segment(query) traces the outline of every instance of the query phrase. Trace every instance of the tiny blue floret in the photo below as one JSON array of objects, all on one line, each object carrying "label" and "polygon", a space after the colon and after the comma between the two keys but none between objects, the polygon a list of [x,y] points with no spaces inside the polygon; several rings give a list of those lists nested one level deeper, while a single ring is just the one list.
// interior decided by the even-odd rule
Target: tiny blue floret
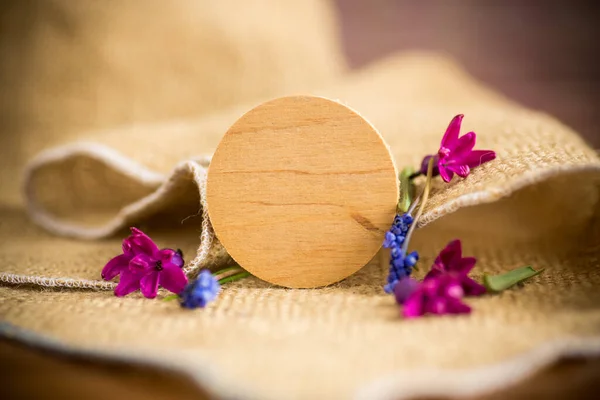
[{"label": "tiny blue floret", "polygon": [[203,308],[210,302],[216,299],[220,291],[220,285],[216,279],[209,270],[202,270],[196,280],[188,284],[180,295],[182,307],[189,308]]}]

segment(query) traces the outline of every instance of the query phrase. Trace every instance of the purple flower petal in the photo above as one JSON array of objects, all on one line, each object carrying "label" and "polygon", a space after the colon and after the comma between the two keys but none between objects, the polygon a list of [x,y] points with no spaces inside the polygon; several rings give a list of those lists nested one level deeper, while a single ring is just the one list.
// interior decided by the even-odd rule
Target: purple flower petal
[{"label": "purple flower petal", "polygon": [[114,291],[114,294],[119,297],[122,297],[126,295],[139,289],[140,287],[140,280],[141,276],[137,274],[131,273],[128,269],[124,269],[120,276],[120,280],[117,286]]},{"label": "purple flower petal", "polygon": [[450,266],[454,264],[457,261],[461,259],[462,255],[462,251],[461,240],[457,239],[450,242],[439,254],[436,258],[435,263],[440,269],[448,271]]},{"label": "purple flower petal", "polygon": [[436,297],[431,299],[426,306],[426,312],[429,313],[440,315],[446,314],[447,312],[447,299],[443,297],[439,296],[441,297]]},{"label": "purple flower petal", "polygon": [[452,149],[454,148],[454,145],[458,138],[463,117],[463,115],[459,114],[454,117],[449,124],[441,142],[442,146]]},{"label": "purple flower petal", "polygon": [[445,168],[455,173],[459,176],[463,178],[465,178],[469,175],[470,171],[470,167],[467,165],[450,165]]},{"label": "purple flower petal", "polygon": [[454,240],[447,245],[439,254],[436,258],[432,268],[425,278],[425,283],[429,280],[437,280],[444,284],[448,284],[453,280],[459,282],[466,296],[475,296],[480,295],[486,292],[485,287],[472,279],[468,277],[468,273],[474,268],[477,260],[473,257],[462,257],[462,246],[460,240]]},{"label": "purple flower petal", "polygon": [[171,258],[171,262],[177,266],[177,267],[182,268],[184,267],[185,262],[183,258],[183,253],[180,251],[182,250],[177,250],[173,255]]},{"label": "purple flower petal", "polygon": [[160,273],[159,284],[164,288],[174,293],[178,294],[182,292],[188,282],[188,279],[185,274],[183,270],[178,266],[170,262],[163,264],[163,269]]},{"label": "purple flower petal", "polygon": [[429,161],[432,157],[434,158],[432,172],[432,176],[434,177],[439,175],[439,157],[436,155],[426,155],[422,161],[421,166],[419,171],[421,174],[426,175],[427,173]]},{"label": "purple flower petal", "polygon": [[[473,150],[476,142],[476,134],[473,132],[469,132],[459,138],[461,124],[463,116],[458,114],[450,123],[443,137],[437,154],[439,174],[445,182],[450,182],[455,173],[464,178],[468,176],[472,168],[476,167],[495,158],[495,153],[492,151]],[[423,163],[424,163],[430,156],[424,158]],[[423,164],[420,171],[423,172]]]},{"label": "purple flower petal", "polygon": [[463,162],[467,164],[470,168],[474,168],[479,166],[482,164],[495,159],[496,157],[496,152],[489,150],[473,150],[470,154],[463,158]]},{"label": "purple flower petal", "polygon": [[436,264],[434,264],[431,269],[426,275],[424,279],[424,281],[425,281],[439,277],[441,275],[446,273],[443,269],[439,268]]},{"label": "purple flower petal", "polygon": [[455,173],[451,171],[444,166],[443,166],[441,160],[438,165],[439,173],[443,180],[447,183],[451,181]]},{"label": "purple flower petal", "polygon": [[449,299],[446,304],[446,312],[450,314],[457,314],[470,313],[471,311],[471,307],[461,301],[462,300],[456,299]]},{"label": "purple flower petal", "polygon": [[122,245],[123,253],[109,261],[105,266],[102,272],[103,278],[108,280],[120,274],[121,278],[115,290],[115,295],[124,296],[140,288],[146,298],[155,298],[160,284],[171,291],[179,294],[187,283],[187,278],[182,269],[184,262],[182,254],[179,250],[167,249],[159,250],[151,238],[138,229],[132,227],[130,236],[124,240]]},{"label": "purple flower petal", "polygon": [[124,239],[122,243],[122,248],[123,254],[133,257],[135,254],[130,241],[130,240],[129,236],[128,238]]},{"label": "purple flower petal", "polygon": [[140,288],[143,295],[147,298],[155,298],[158,292],[159,276],[160,275],[158,271],[153,271],[141,277],[140,284]]},{"label": "purple flower petal", "polygon": [[405,318],[413,318],[421,316],[425,313],[424,304],[424,297],[422,293],[417,289],[404,303],[403,309],[402,313]]},{"label": "purple flower petal", "polygon": [[419,283],[415,279],[408,277],[399,280],[394,287],[394,293],[397,304],[402,304],[418,289]]},{"label": "purple flower petal", "polygon": [[128,267],[129,260],[129,256],[122,254],[113,258],[106,264],[101,273],[102,278],[107,281],[112,279],[121,273],[121,272]]},{"label": "purple flower petal", "polygon": [[482,285],[466,275],[463,275],[460,279],[461,285],[464,291],[466,296],[479,296],[486,293],[486,288]]},{"label": "purple flower petal", "polygon": [[434,296],[442,285],[445,278],[447,278],[447,274],[442,273],[435,279],[430,279],[424,280],[420,286],[420,290],[424,293],[430,296]]},{"label": "purple flower petal", "polygon": [[461,285],[458,281],[459,280],[454,280],[450,282],[443,288],[443,294],[446,298],[459,299],[463,297],[464,295],[464,291]]},{"label": "purple flower petal", "polygon": [[412,318],[427,314],[435,314],[437,315],[467,313],[471,311],[470,307],[462,302],[463,292],[462,282],[452,273],[440,272],[437,276],[423,281],[409,296],[404,302],[403,315],[407,318]]},{"label": "purple flower petal", "polygon": [[476,263],[476,258],[472,257],[465,257],[456,262],[453,266],[453,270],[464,274],[468,274],[474,267]]},{"label": "purple flower petal", "polygon": [[142,253],[151,256],[156,256],[159,250],[155,243],[152,241],[153,240],[140,230],[133,227],[131,228],[132,234],[130,237],[125,240],[129,242],[128,245],[135,254]]},{"label": "purple flower petal", "polygon": [[149,269],[153,269],[155,265],[155,261],[149,256],[145,254],[141,253],[135,256],[130,260],[129,265],[129,269],[132,273],[137,274],[143,274]]},{"label": "purple flower petal", "polygon": [[172,249],[167,248],[160,250],[159,255],[159,259],[164,263],[172,263],[179,267],[183,269],[184,263],[183,257],[180,249],[176,251]]},{"label": "purple flower petal", "polygon": [[460,161],[464,159],[473,149],[475,145],[476,141],[476,134],[473,132],[469,132],[458,139],[455,146],[452,151],[451,158],[457,162],[455,163],[463,164]]}]

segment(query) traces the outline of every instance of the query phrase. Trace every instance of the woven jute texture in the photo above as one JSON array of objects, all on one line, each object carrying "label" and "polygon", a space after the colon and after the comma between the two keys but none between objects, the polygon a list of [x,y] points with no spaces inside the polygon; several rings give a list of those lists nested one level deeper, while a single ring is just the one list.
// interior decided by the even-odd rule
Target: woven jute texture
[{"label": "woven jute texture", "polygon": [[[243,2],[232,0],[207,1],[183,0],[168,2],[157,0],[103,1],[33,0],[28,2],[10,1],[0,4],[0,115],[4,144],[11,149],[0,160],[0,180],[16,189],[14,174],[10,167],[16,163],[22,164],[44,148],[77,139],[83,130],[112,130],[115,126],[133,124],[150,124],[167,119],[182,119],[209,114],[237,104],[261,97],[272,97],[322,86],[346,69],[336,31],[334,8],[327,0],[286,1],[262,0]],[[16,203],[14,191],[2,194],[4,199],[8,195]]]},{"label": "woven jute texture", "polygon": [[[422,254],[420,278],[437,253],[451,239],[462,238],[465,254],[479,258],[473,276],[479,280],[484,273],[496,274],[525,264],[547,269],[522,287],[469,300],[473,315],[402,320],[392,298],[382,292],[387,266],[377,259],[346,280],[326,288],[306,290],[284,289],[250,278],[226,286],[218,300],[204,310],[180,310],[176,304],[144,299],[138,293],[119,300],[108,290],[88,290],[4,283],[1,288],[0,316],[12,325],[57,341],[68,348],[150,362],[186,370],[213,394],[241,398],[397,398],[418,394],[467,394],[491,389],[523,377],[562,354],[596,352],[600,349],[600,273],[598,269],[600,160],[570,129],[549,116],[522,108],[472,80],[456,65],[434,55],[394,56],[311,93],[337,99],[361,113],[384,135],[398,165],[417,165],[424,154],[435,152],[448,121],[457,113],[466,114],[463,129],[477,131],[478,147],[497,151],[498,159],[474,170],[467,179],[436,186],[412,246]],[[181,247],[192,262],[191,268],[227,264],[227,257],[203,219],[202,184],[207,158],[229,126],[256,101],[191,121],[90,134],[83,144],[72,144],[44,152],[30,163],[27,174],[28,209],[36,227],[20,208],[2,208],[0,220],[0,262],[3,280],[24,281],[45,277],[83,279],[92,287],[104,263],[120,250],[120,242],[130,224],[144,228],[162,246]],[[23,338],[17,330],[5,327],[2,332]],[[39,282],[50,286],[62,283],[50,279]],[[208,251],[201,243],[213,239]]]}]

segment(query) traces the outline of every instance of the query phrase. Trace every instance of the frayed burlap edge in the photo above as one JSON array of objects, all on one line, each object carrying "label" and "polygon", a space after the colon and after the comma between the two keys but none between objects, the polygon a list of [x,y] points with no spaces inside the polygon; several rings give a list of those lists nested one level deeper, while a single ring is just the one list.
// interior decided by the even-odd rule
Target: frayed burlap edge
[{"label": "frayed burlap edge", "polygon": [[[161,202],[168,194],[178,180],[191,174],[199,192],[199,211],[202,215],[200,242],[195,258],[184,268],[187,275],[194,275],[197,271],[211,262],[210,256],[215,241],[212,227],[209,220],[206,199],[206,171],[211,158],[207,156],[179,163],[167,177],[146,168],[110,148],[94,143],[79,143],[51,149],[41,154],[26,166],[24,191],[27,210],[33,221],[49,231],[58,235],[83,239],[97,239],[109,236],[138,218],[149,207]],[[101,227],[89,228],[68,223],[56,218],[38,203],[34,194],[31,178],[35,171],[51,164],[60,162],[79,155],[95,159],[136,181],[143,184],[157,186],[156,190],[138,201],[125,207],[113,218]],[[23,275],[1,272],[0,282],[12,284],[29,284],[38,286],[101,290],[112,290],[117,284],[98,280],[75,279],[68,277],[47,277]]]},{"label": "frayed burlap edge", "polygon": [[[460,370],[442,369],[429,369],[406,371],[397,371],[361,387],[354,393],[353,398],[359,400],[380,400],[395,399],[400,400],[426,396],[456,397],[484,395],[516,384],[564,358],[600,356],[600,339],[585,339],[569,338],[562,340],[545,343],[528,352],[502,362],[481,367]],[[218,398],[253,399],[250,391],[238,386],[233,386],[211,367],[209,362],[196,354],[191,358],[180,357],[180,361],[149,356],[145,353],[100,350],[69,345],[49,337],[45,337],[5,322],[0,322],[0,336],[19,341],[35,348],[87,359],[117,361],[140,366],[148,366],[160,370],[173,372],[189,378],[201,389]]]},{"label": "frayed burlap edge", "polygon": [[459,370],[429,369],[410,371],[398,371],[369,384],[359,390],[355,398],[359,400],[407,399],[421,397],[472,397],[486,394],[512,386],[532,376],[536,373],[564,358],[600,356],[600,339],[582,339],[571,338],[545,343],[528,352],[502,362],[481,367]]}]

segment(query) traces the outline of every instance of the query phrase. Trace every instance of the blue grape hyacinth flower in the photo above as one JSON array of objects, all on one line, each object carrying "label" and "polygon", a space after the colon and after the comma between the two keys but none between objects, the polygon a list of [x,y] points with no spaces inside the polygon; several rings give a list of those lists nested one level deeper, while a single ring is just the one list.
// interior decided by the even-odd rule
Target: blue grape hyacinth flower
[{"label": "blue grape hyacinth flower", "polygon": [[402,247],[406,239],[407,234],[413,221],[412,216],[407,213],[395,216],[391,229],[386,232],[383,247],[390,249],[390,265],[387,283],[384,287],[385,293],[392,293],[396,284],[400,280],[410,276],[413,268],[416,264],[419,257],[418,253],[414,251],[408,254],[403,254]]},{"label": "blue grape hyacinth flower", "polygon": [[197,279],[187,285],[181,294],[180,293],[182,307],[193,309],[194,308],[204,308],[207,304],[216,299],[220,291],[221,287],[215,276],[208,270],[202,270]]}]

